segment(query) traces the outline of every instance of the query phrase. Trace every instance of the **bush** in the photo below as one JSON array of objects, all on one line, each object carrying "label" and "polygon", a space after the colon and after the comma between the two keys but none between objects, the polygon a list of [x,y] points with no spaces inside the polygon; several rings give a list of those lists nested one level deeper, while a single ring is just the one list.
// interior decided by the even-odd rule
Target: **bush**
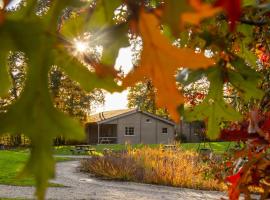
[{"label": "bush", "polygon": [[203,162],[195,152],[178,150],[179,151],[165,151],[161,148],[156,149],[152,149],[148,147],[145,147],[141,149],[131,149],[124,153],[113,153],[102,156],[93,156],[92,158],[81,161],[81,167],[82,171],[87,172],[99,177],[113,179],[155,184],[198,189],[221,190],[225,189],[224,184],[220,184],[217,180],[211,177],[207,176],[205,172],[210,172],[209,167],[207,163]]}]

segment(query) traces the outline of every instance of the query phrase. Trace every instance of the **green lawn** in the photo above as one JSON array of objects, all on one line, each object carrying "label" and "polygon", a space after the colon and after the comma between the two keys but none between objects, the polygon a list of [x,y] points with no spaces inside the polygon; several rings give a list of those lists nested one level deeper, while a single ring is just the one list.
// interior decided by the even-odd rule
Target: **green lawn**
[{"label": "green lawn", "polygon": [[190,150],[198,150],[198,148],[208,148],[213,150],[213,152],[218,153],[223,153],[227,151],[231,148],[232,148],[237,144],[234,142],[208,142],[204,143],[185,143],[181,144],[181,146],[183,149]]},{"label": "green lawn", "polygon": [[[215,153],[222,153],[228,150],[228,148],[232,148],[235,144],[236,143],[224,142],[213,142],[209,143],[201,143],[201,145],[198,144],[200,143],[184,143],[180,144],[181,147],[186,150],[192,150],[196,151],[199,148],[210,148],[211,145],[211,147]],[[91,147],[96,149],[97,152],[102,153],[105,148],[110,149],[115,151],[119,151],[127,149],[127,146],[123,144],[100,144],[98,145],[92,145]],[[74,146],[57,146],[59,147],[55,147],[55,154],[60,155],[70,155],[73,153],[69,150],[74,149]],[[144,146],[146,146],[142,144],[138,144],[134,145],[129,145],[133,148],[140,148]],[[152,148],[156,148],[160,146],[159,144],[150,144],[149,146]]]},{"label": "green lawn", "polygon": [[[90,147],[95,148],[98,153],[102,153],[104,149],[110,149],[115,151],[119,151],[127,149],[127,146],[123,144],[101,144],[97,145],[93,145]],[[75,146],[59,146],[55,147],[54,151],[56,155],[72,155],[71,149],[74,149]],[[129,145],[133,148],[140,148],[146,145],[141,144],[137,144],[135,145]],[[154,148],[160,146],[159,144],[151,144],[147,146],[149,146]],[[83,155],[82,153],[81,155]]]},{"label": "green lawn", "polygon": [[[1,150],[0,153],[0,184],[12,185],[27,186],[31,186],[35,185],[34,179],[32,177],[28,177],[18,178],[17,175],[23,168],[24,164],[27,160],[29,155],[28,150],[18,150],[11,151],[5,150]],[[63,161],[68,160],[65,158],[57,158],[57,161]],[[52,186],[59,186],[61,185],[55,184],[49,184]]]}]

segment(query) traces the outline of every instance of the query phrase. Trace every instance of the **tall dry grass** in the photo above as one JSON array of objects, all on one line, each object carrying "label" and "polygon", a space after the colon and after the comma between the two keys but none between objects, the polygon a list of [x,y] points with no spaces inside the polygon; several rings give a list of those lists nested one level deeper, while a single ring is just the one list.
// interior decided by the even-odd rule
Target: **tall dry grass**
[{"label": "tall dry grass", "polygon": [[198,189],[217,190],[221,190],[225,189],[224,184],[221,184],[212,176],[207,175],[211,170],[209,165],[201,160],[199,156],[196,152],[178,150],[178,151],[163,150],[162,148],[154,148],[145,147],[140,149],[130,149],[124,153],[113,153],[102,156],[95,156],[81,162],[81,170],[87,172],[99,177],[112,179],[132,181],[146,183],[165,185],[178,187],[182,187]]}]

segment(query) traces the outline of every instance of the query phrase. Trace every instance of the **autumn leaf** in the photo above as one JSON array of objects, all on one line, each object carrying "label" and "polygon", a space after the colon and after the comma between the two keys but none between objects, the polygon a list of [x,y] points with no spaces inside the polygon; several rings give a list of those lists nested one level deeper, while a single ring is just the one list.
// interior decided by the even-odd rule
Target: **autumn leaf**
[{"label": "autumn leaf", "polygon": [[243,174],[243,172],[241,169],[239,172],[231,176],[229,176],[226,178],[226,182],[227,181],[232,185],[230,185],[228,190],[229,196],[230,199],[233,200],[237,200],[239,198],[240,194],[239,186],[242,174]]},{"label": "autumn leaf", "polygon": [[8,4],[9,4],[10,0],[2,0],[2,6],[0,3],[0,25],[4,22],[5,16],[5,9]]},{"label": "autumn leaf", "polygon": [[202,3],[201,0],[189,0],[190,6],[195,10],[192,12],[185,12],[181,14],[180,18],[182,23],[189,23],[191,24],[198,25],[203,19],[211,17],[221,11],[219,7],[214,7],[211,5],[206,3]]},{"label": "autumn leaf", "polygon": [[127,87],[132,85],[139,81],[143,81],[145,77],[152,79],[153,84],[157,89],[157,104],[161,107],[167,108],[171,116],[176,121],[180,120],[177,110],[178,105],[184,103],[184,97],[179,92],[176,85],[175,76],[176,72],[179,67],[188,67],[193,69],[204,68],[214,64],[213,60],[205,57],[202,53],[197,53],[193,50],[188,48],[178,48],[172,45],[166,37],[161,34],[159,21],[155,16],[142,10],[140,13],[139,24],[139,29],[143,42],[143,48],[141,56],[140,65],[123,80],[123,85]]},{"label": "autumn leaf", "polygon": [[240,18],[241,14],[241,0],[217,0],[217,2],[215,4],[216,7],[222,7],[226,12],[228,16],[230,24],[230,28],[232,32],[234,30],[236,25],[236,21]]}]

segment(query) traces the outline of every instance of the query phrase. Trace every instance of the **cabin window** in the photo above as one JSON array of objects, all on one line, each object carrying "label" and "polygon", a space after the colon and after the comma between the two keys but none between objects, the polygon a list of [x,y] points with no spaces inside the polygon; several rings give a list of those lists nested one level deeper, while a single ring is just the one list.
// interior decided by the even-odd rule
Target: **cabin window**
[{"label": "cabin window", "polygon": [[151,123],[152,122],[150,118],[147,118],[146,121],[146,123]]},{"label": "cabin window", "polygon": [[168,129],[166,128],[162,128],[162,132],[163,134],[167,134],[168,133]]},{"label": "cabin window", "polygon": [[125,135],[128,136],[133,136],[134,134],[134,127],[125,127]]}]

